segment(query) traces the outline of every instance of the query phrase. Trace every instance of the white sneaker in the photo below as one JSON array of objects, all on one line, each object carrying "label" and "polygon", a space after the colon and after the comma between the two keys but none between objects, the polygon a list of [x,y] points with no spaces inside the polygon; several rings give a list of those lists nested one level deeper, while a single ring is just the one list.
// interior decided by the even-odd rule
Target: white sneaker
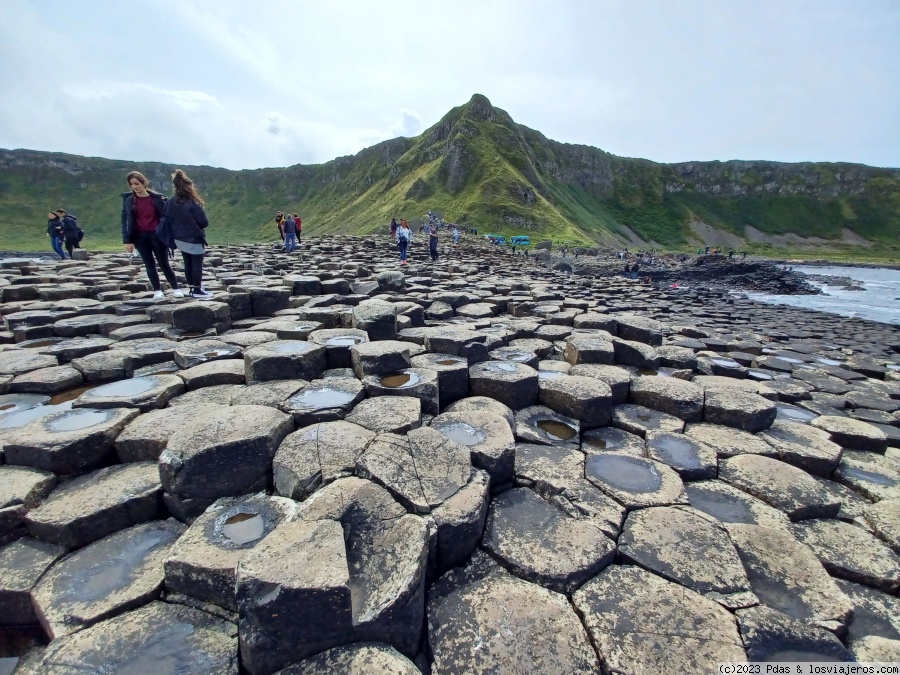
[{"label": "white sneaker", "polygon": [[153,298],[154,300],[163,299],[165,298],[164,293],[162,290],[158,290],[154,292]]},{"label": "white sneaker", "polygon": [[180,289],[174,289],[172,293],[173,297],[178,298],[183,298],[185,297],[183,291]]}]

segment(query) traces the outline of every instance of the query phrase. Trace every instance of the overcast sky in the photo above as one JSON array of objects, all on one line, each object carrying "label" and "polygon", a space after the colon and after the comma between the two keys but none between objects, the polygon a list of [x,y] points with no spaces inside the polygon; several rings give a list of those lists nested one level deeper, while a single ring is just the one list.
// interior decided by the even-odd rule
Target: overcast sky
[{"label": "overcast sky", "polygon": [[900,167],[900,0],[544,0],[315,0],[147,0],[131,3],[97,0],[1,0],[0,5],[0,147],[40,149],[112,158],[247,168],[323,162],[398,135],[416,136],[477,91],[522,123],[560,141],[592,145],[616,154],[662,161],[747,159],[845,161]]}]

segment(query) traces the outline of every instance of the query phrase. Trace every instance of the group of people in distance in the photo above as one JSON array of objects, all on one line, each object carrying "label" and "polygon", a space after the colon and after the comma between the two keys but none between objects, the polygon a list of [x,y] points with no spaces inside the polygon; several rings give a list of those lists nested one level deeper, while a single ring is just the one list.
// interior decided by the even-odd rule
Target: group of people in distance
[{"label": "group of people in distance", "polygon": [[50,238],[52,248],[61,259],[66,260],[63,246],[71,259],[73,250],[80,247],[80,242],[83,236],[83,231],[78,226],[77,220],[74,215],[70,215],[63,208],[56,211],[48,213],[48,220],[47,233]]},{"label": "group of people in distance", "polygon": [[[413,238],[413,234],[406,219],[400,219],[399,224],[395,218],[391,218],[390,229],[391,238],[398,243],[400,265],[404,266],[408,264],[407,258],[408,252],[408,248]],[[433,263],[438,259],[438,225],[434,221],[427,225],[423,224],[419,231],[427,231],[428,235],[430,256]],[[452,234],[454,243],[458,243],[459,239],[459,233],[458,229],[454,224]]]},{"label": "group of people in distance", "polygon": [[289,254],[300,247],[302,228],[302,222],[298,214],[284,214],[281,210],[276,213],[275,221],[278,228],[280,237],[283,243],[283,250]]}]

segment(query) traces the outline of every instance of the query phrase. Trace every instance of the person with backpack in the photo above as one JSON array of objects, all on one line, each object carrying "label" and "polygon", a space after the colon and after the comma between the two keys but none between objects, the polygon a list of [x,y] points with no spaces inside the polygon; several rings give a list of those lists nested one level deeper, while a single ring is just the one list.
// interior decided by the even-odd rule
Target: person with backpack
[{"label": "person with backpack", "polygon": [[193,182],[182,169],[178,169],[172,176],[175,194],[166,204],[165,223],[171,234],[176,248],[181,252],[184,262],[186,279],[190,289],[190,297],[198,299],[210,299],[213,295],[202,288],[202,263],[207,244],[204,232],[208,225],[208,219],[203,207],[204,203]]},{"label": "person with backpack", "polygon": [[429,245],[432,262],[436,261],[438,257],[438,234],[437,227],[433,224],[429,226]]},{"label": "person with backpack", "polygon": [[407,265],[407,250],[412,238],[412,232],[409,227],[406,220],[401,220],[400,225],[397,229],[397,237],[400,259],[400,264],[403,266]]},{"label": "person with backpack", "polygon": [[302,221],[298,214],[294,212],[293,217],[295,222],[296,230],[296,238],[297,242],[295,248],[300,248],[302,236]]},{"label": "person with backpack", "polygon": [[283,223],[283,229],[285,241],[285,251],[288,253],[292,253],[296,246],[296,235],[297,233],[296,222],[291,214],[287,214]]},{"label": "person with backpack", "polygon": [[78,226],[76,217],[67,213],[64,209],[59,209],[55,212],[61,222],[61,229],[66,250],[71,258],[73,258],[72,250],[76,248],[80,248],[80,242],[84,235],[83,230]]},{"label": "person with backpack", "polygon": [[180,288],[175,274],[169,262],[169,250],[165,243],[157,236],[157,229],[165,212],[167,196],[148,189],[149,182],[145,176],[137,171],[131,171],[125,176],[131,191],[122,193],[123,203],[121,219],[122,237],[126,250],[131,254],[136,248],[144,264],[148,279],[154,291],[153,299],[163,299],[164,295],[156,268],[158,264],[171,288],[173,297],[184,298],[184,293]]},{"label": "person with backpack", "polygon": [[63,245],[62,222],[60,217],[55,213],[52,212],[48,214],[48,220],[47,233],[50,238],[52,248],[61,259],[65,260]]}]

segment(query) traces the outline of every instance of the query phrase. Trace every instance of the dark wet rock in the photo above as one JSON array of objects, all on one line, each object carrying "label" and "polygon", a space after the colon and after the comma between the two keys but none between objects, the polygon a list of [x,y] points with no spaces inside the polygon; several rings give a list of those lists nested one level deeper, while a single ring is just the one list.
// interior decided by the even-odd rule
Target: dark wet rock
[{"label": "dark wet rock", "polygon": [[328,368],[346,368],[352,366],[351,348],[357,345],[366,343],[370,340],[365,331],[361,330],[345,328],[335,328],[315,331],[309,334],[309,342],[323,346],[326,352],[326,364]]},{"label": "dark wet rock", "polygon": [[473,394],[496,399],[513,410],[522,408],[537,402],[539,393],[539,380],[537,371],[526,365],[505,361],[490,361],[472,366],[469,371],[469,382],[470,390]]},{"label": "dark wet rock", "polygon": [[38,620],[32,601],[31,592],[38,581],[53,564],[66,553],[66,547],[48,543],[28,537],[24,537],[0,549],[0,626],[18,626],[36,624]]},{"label": "dark wet rock", "polygon": [[826,519],[816,519],[793,525],[797,539],[811,547],[828,572],[833,576],[863,584],[894,594],[900,587],[900,557],[877,539],[862,528],[836,520]]},{"label": "dark wet rock", "polygon": [[650,377],[637,377],[632,379],[629,397],[631,403],[657,410],[681,419],[687,422],[700,422],[703,416],[704,402],[704,394],[702,389],[695,384],[674,378]]},{"label": "dark wet rock", "polygon": [[789,530],[733,523],[727,530],[748,575],[753,591],[763,604],[799,620],[815,624],[833,632],[842,632],[853,612],[853,603],[838,587],[810,548],[798,542]]},{"label": "dark wet rock", "polygon": [[72,672],[70,664],[77,663],[80,671],[99,673],[151,672],[168,675],[187,672],[203,675],[238,675],[237,637],[234,625],[193,608],[160,602],[153,602],[146,606],[107,620],[69,636],[54,641],[36,661],[32,669],[26,669],[23,675],[51,674],[56,675]]},{"label": "dark wet rock", "polygon": [[581,450],[587,454],[614,452],[622,454],[630,454],[640,457],[647,457],[646,444],[641,437],[614,427],[608,427],[586,431],[582,435]]},{"label": "dark wet rock", "polygon": [[755,454],[777,458],[777,452],[774,448],[759,437],[748,432],[725,426],[701,423],[701,424],[688,424],[683,434],[691,438],[714,448],[718,457],[724,459],[743,454]]},{"label": "dark wet rock", "polygon": [[312,380],[319,376],[326,368],[325,347],[304,341],[290,340],[277,340],[247,348],[244,353],[245,376],[248,383],[287,379],[299,379]]},{"label": "dark wet rock", "polygon": [[484,361],[488,359],[487,335],[463,328],[448,328],[437,331],[431,330],[424,335],[424,345],[429,352],[454,355],[464,357],[468,360],[470,366]]},{"label": "dark wet rock", "polygon": [[73,408],[94,408],[98,409],[115,408],[137,408],[142,412],[165,407],[169,400],[182,393],[185,388],[182,378],[174,375],[154,375],[128,379],[91,388],[73,401]]},{"label": "dark wet rock", "polygon": [[615,361],[616,365],[631,366],[641,369],[654,369],[658,368],[660,364],[660,360],[655,348],[641,342],[631,341],[618,338],[614,338],[613,342]]},{"label": "dark wet rock", "polygon": [[715,449],[699,441],[681,434],[668,432],[646,431],[646,442],[647,454],[651,459],[669,466],[676,471],[683,480],[691,481],[715,478],[717,473],[717,459]]},{"label": "dark wet rock", "polygon": [[744,662],[745,655],[734,617],[722,606],[691,590],[665,580],[638,567],[617,565],[609,567],[586,584],[573,595],[573,603],[584,621],[606,667],[610,672],[625,673],[661,672],[708,673],[709,663],[730,662]]},{"label": "dark wet rock", "polygon": [[434,660],[431,671],[436,675],[476,672],[492,669],[498,672],[516,672],[526,664],[529,672],[547,675],[579,675],[598,672],[599,664],[584,629],[565,597],[510,575],[483,554],[477,554],[466,567],[451,571],[432,586],[428,599],[428,641]]},{"label": "dark wet rock", "polygon": [[361,401],[346,417],[346,420],[377,433],[385,433],[402,434],[421,426],[421,400],[411,397],[377,397]]},{"label": "dark wet rock", "polygon": [[277,675],[370,675],[374,673],[391,673],[395,675],[420,675],[421,672],[414,663],[388,645],[381,643],[369,642],[332,648],[279,671]]},{"label": "dark wet rock", "polygon": [[895,553],[900,553],[900,500],[883,500],[865,509],[864,515],[865,521],[872,529],[873,533],[893,549]]},{"label": "dark wet rock", "polygon": [[350,410],[366,396],[363,386],[358,380],[349,378],[330,378],[312,382],[282,402],[278,407],[293,417],[297,426],[306,426],[317,423],[343,419]]},{"label": "dark wet rock", "polygon": [[287,436],[278,448],[273,460],[274,485],[278,494],[300,501],[304,500],[320,487],[341,478],[353,475],[357,461],[376,434],[358,425],[345,421],[332,421],[301,428]]},{"label": "dark wet rock", "polygon": [[364,453],[357,461],[357,474],[381,484],[410,512],[423,514],[428,513],[464,486],[472,475],[468,448],[448,438],[434,429],[426,427],[409,431],[404,437],[394,434],[380,434],[369,444]]},{"label": "dark wet rock", "polygon": [[422,411],[428,414],[437,415],[440,411],[440,404],[438,382],[438,375],[436,371],[419,368],[407,368],[396,372],[383,375],[370,375],[363,379],[366,395],[370,397],[381,396],[412,396],[421,400]]},{"label": "dark wet rock", "polygon": [[612,425],[644,438],[647,431],[652,430],[680,433],[684,430],[684,421],[671,415],[635,404],[624,404],[613,407],[612,412]]},{"label": "dark wet rock", "polygon": [[138,415],[138,410],[119,408],[104,410],[82,409],[60,411],[37,419],[17,429],[6,431],[4,442],[4,454],[8,463],[30,466],[61,474],[73,474],[85,472],[109,462],[114,455],[113,440],[129,421]]},{"label": "dark wet rock", "polygon": [[411,343],[392,340],[384,340],[376,342],[366,342],[350,347],[350,355],[352,366],[357,377],[361,379],[368,375],[381,375],[402,370],[411,366],[410,359]]},{"label": "dark wet rock", "polygon": [[225,303],[213,301],[196,301],[183,303],[175,306],[171,309],[165,322],[171,324],[177,329],[185,331],[203,331],[209,328],[221,326],[226,330],[230,327],[230,307]]},{"label": "dark wet rock", "polygon": [[530,406],[516,412],[515,416],[516,422],[515,436],[517,440],[523,442],[550,445],[561,445],[570,444],[577,446],[580,440],[580,424],[576,419],[562,415],[544,406]]},{"label": "dark wet rock", "polygon": [[740,610],[736,613],[748,660],[752,662],[784,662],[788,661],[801,662],[809,661],[822,662],[849,662],[854,660],[853,656],[833,634],[823,629],[812,626],[766,606],[761,606]]},{"label": "dark wet rock", "polygon": [[139,416],[127,425],[115,440],[115,448],[121,462],[135,462],[149,460],[156,461],[165,448],[171,436],[212,404],[200,404],[156,410]]},{"label": "dark wet rock", "polygon": [[866,450],[883,453],[887,446],[887,437],[880,429],[864,422],[843,417],[827,416],[822,416],[810,422],[810,426],[820,429],[828,433],[833,442],[844,447],[862,450]]},{"label": "dark wet rock", "polygon": [[747,454],[730,458],[719,462],[719,477],[734,486],[743,490],[782,511],[794,522],[812,518],[828,518],[836,516],[840,507],[840,502],[831,495],[824,494],[819,485],[808,473],[783,462],[768,457]]},{"label": "dark wet rock", "polygon": [[703,422],[733,427],[751,432],[757,432],[769,428],[774,421],[777,411],[775,404],[756,394],[735,389],[730,391],[708,388],[705,393],[705,400]]},{"label": "dark wet rock", "polygon": [[588,480],[604,493],[630,510],[651,506],[675,504],[687,504],[687,498],[682,481],[676,472],[663,464],[645,458],[611,452],[588,455],[585,461],[585,475]]},{"label": "dark wet rock", "polygon": [[296,505],[293,501],[282,497],[270,497],[261,494],[234,498],[220,498],[195,520],[170,551],[165,560],[165,585],[169,592],[181,593],[232,611],[237,611],[235,596],[236,567],[246,554],[260,543],[280,523],[294,514]]},{"label": "dark wet rock", "polygon": [[32,593],[36,612],[48,636],[52,639],[80,630],[97,622],[158,598],[162,589],[163,581],[162,563],[185,528],[181,523],[171,519],[141,524],[110,535],[74,553],[52,567],[36,586]]},{"label": "dark wet rock", "polygon": [[620,314],[613,315],[617,326],[617,335],[623,339],[646,343],[650,345],[657,346],[662,345],[662,324],[652,319],[634,314]]},{"label": "dark wet rock", "polygon": [[765,441],[776,450],[780,459],[814,475],[829,477],[841,460],[842,450],[838,445],[830,441],[827,433],[808,425],[776,420],[770,428],[760,433],[759,437]]},{"label": "dark wet rock", "polygon": [[[167,495],[167,504],[185,504],[179,512],[180,519],[198,515],[214,500],[226,496],[235,496],[265,489],[271,484],[271,462],[277,448],[285,436],[295,428],[291,417],[271,407],[238,405],[229,407],[211,407],[201,412],[172,435],[159,460],[159,475]],[[232,467],[241,467],[241,471],[234,471]]]},{"label": "dark wet rock", "polygon": [[545,379],[539,380],[539,400],[545,405],[557,412],[577,419],[584,428],[592,428],[609,425],[610,421],[610,413],[612,405],[612,390],[607,384],[596,378],[569,375],[563,378]]},{"label": "dark wet rock", "polygon": [[398,324],[394,305],[378,300],[372,300],[361,303],[352,309],[352,322],[353,328],[364,331],[368,334],[370,340],[374,341],[383,340],[396,340]]},{"label": "dark wet rock", "polygon": [[[457,443],[461,444],[469,450],[472,464],[477,468],[483,469],[490,475],[492,488],[498,488],[512,483],[514,470],[515,440],[506,419],[492,410],[495,406],[483,406],[467,410],[456,407],[434,418],[431,423],[431,428]],[[466,399],[457,405],[461,404],[470,399]]]},{"label": "dark wet rock", "polygon": [[[422,629],[425,570],[428,545],[427,525],[421,517],[407,514],[382,487],[358,478],[344,478],[326,486],[301,505],[299,521],[283,523],[239,563],[237,586],[242,662],[251,674],[268,673],[328,648],[357,641],[374,640],[390,644],[406,655],[416,652]],[[306,616],[304,623],[285,623],[283,616]]]},{"label": "dark wet rock", "polygon": [[27,514],[28,531],[34,536],[45,541],[73,548],[79,548],[118,530],[158,518],[161,485],[156,465],[150,461],[109,467],[73,479],[56,488],[42,504]]},{"label": "dark wet rock", "polygon": [[437,372],[438,377],[439,399],[442,406],[447,406],[457,400],[464,398],[468,393],[468,362],[466,358],[444,354],[423,353],[412,357],[409,364],[415,368],[423,368]]},{"label": "dark wet rock", "polygon": [[756,604],[757,599],[751,591],[748,578],[726,530],[715,521],[687,507],[673,507],[661,506],[632,511],[626,519],[618,543],[618,552],[623,561],[639,565],[669,580],[683,585],[730,608],[745,607]]}]

